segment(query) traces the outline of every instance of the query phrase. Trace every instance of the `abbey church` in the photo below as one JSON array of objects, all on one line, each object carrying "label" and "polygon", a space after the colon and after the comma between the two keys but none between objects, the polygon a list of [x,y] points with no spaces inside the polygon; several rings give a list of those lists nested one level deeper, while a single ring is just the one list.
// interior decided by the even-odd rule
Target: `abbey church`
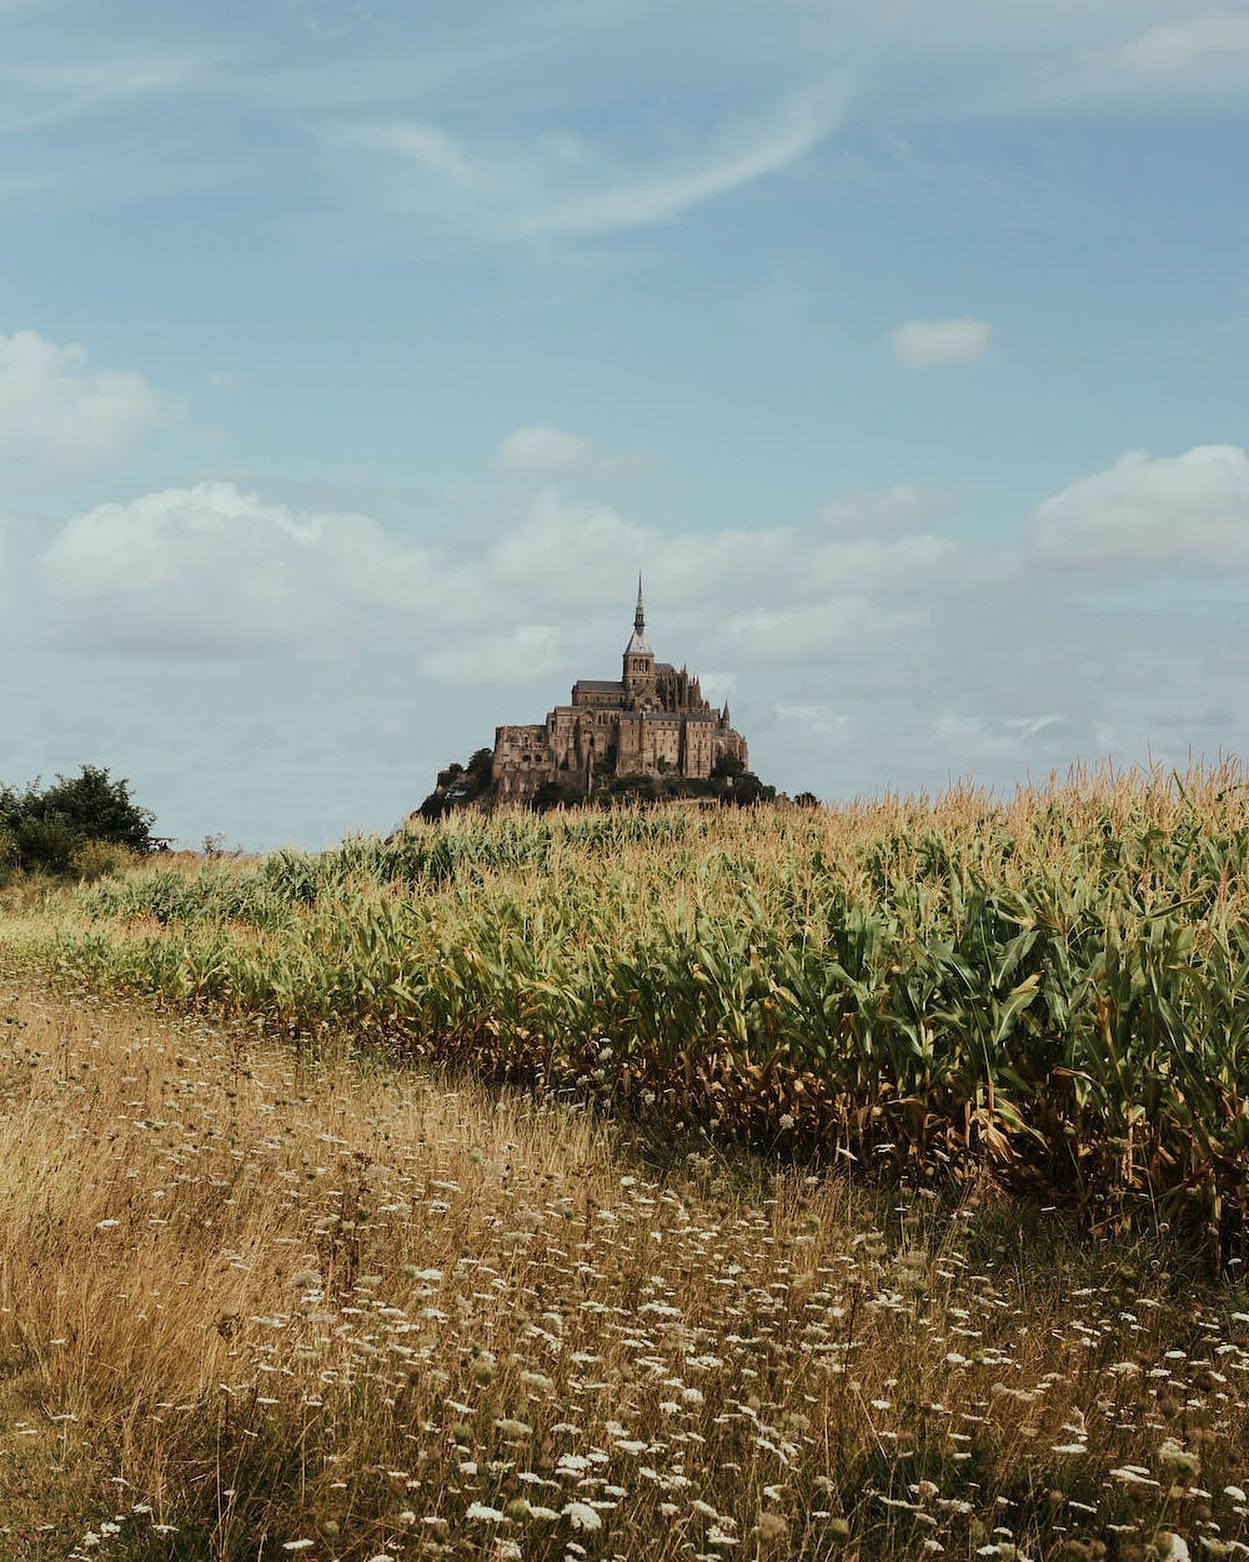
[{"label": "abbey church", "polygon": [[497,803],[528,803],[543,783],[565,784],[588,796],[607,777],[633,775],[707,780],[720,759],[731,758],[748,767],[747,741],[731,725],[728,704],[717,712],[702,696],[698,678],[667,663],[657,662],[646,637],[642,587],[640,578],[633,633],[623,653],[622,677],[618,680],[579,679],[572,688],[570,704],[555,706],[543,723],[498,726],[493,754],[494,797]]}]

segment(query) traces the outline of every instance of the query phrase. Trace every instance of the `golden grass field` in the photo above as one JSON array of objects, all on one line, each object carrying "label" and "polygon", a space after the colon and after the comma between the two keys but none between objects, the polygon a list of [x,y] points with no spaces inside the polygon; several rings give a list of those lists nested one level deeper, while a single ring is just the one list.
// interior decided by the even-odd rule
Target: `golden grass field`
[{"label": "golden grass field", "polygon": [[0,1558],[384,1560],[388,1559],[913,1558],[1166,1562],[1249,1553],[1249,1293],[1243,1285],[1249,826],[1240,771],[1079,779],[999,804],[972,792],[830,812],[506,817],[249,861],[149,862],[91,887],[16,882],[0,895]]},{"label": "golden grass field", "polygon": [[659,1169],[645,1147],[576,1109],[490,1092],[335,1045],[315,1060],[253,1030],[91,997],[56,996],[28,969],[8,969],[0,986],[0,1547],[4,1558],[329,1558],[1004,1557],[1216,1557],[1249,1551],[1249,1317],[1243,1292],[1203,1281],[1157,1243],[1078,1243],[1038,1211],[969,1191],[954,1209],[921,1194],[884,1196],[706,1149]]}]

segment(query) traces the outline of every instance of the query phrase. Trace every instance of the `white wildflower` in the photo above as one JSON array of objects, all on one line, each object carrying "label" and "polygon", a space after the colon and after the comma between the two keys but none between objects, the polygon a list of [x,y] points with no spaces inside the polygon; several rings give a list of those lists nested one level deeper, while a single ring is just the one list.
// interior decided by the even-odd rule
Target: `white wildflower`
[{"label": "white wildflower", "polygon": [[562,1512],[569,1520],[574,1530],[591,1532],[600,1529],[602,1524],[601,1518],[594,1508],[583,1502],[574,1501],[565,1505]]},{"label": "white wildflower", "polygon": [[501,1511],[475,1500],[468,1508],[465,1516],[469,1519],[474,1519],[494,1523],[504,1522],[505,1516]]}]

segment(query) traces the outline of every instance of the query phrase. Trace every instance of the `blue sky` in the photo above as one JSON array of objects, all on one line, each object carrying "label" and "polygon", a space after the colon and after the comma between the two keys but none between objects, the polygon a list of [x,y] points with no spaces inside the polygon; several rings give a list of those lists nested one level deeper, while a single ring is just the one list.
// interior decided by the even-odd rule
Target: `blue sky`
[{"label": "blue sky", "polygon": [[193,843],[213,831],[253,847],[387,827],[422,798],[438,765],[491,741],[496,722],[538,719],[577,675],[610,675],[628,634],[636,569],[647,570],[651,641],[729,700],[765,778],[833,798],[970,777],[998,787],[1078,761],[1172,762],[1247,748],[1249,217],[1249,5],[1167,0],[702,3],[601,0],[312,6],[291,0],[195,7],[116,0],[0,0],[0,655],[0,779],[16,782],[98,761],[131,778],[167,833]]}]

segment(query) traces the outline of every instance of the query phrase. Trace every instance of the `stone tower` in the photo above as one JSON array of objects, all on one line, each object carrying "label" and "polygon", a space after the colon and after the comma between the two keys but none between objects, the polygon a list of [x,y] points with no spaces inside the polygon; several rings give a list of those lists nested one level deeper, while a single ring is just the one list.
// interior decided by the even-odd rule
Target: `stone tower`
[{"label": "stone tower", "polygon": [[646,638],[642,578],[639,572],[638,589],[633,633],[623,654],[622,681],[625,691],[634,697],[638,708],[653,708],[655,694],[656,672],[655,656]]}]

